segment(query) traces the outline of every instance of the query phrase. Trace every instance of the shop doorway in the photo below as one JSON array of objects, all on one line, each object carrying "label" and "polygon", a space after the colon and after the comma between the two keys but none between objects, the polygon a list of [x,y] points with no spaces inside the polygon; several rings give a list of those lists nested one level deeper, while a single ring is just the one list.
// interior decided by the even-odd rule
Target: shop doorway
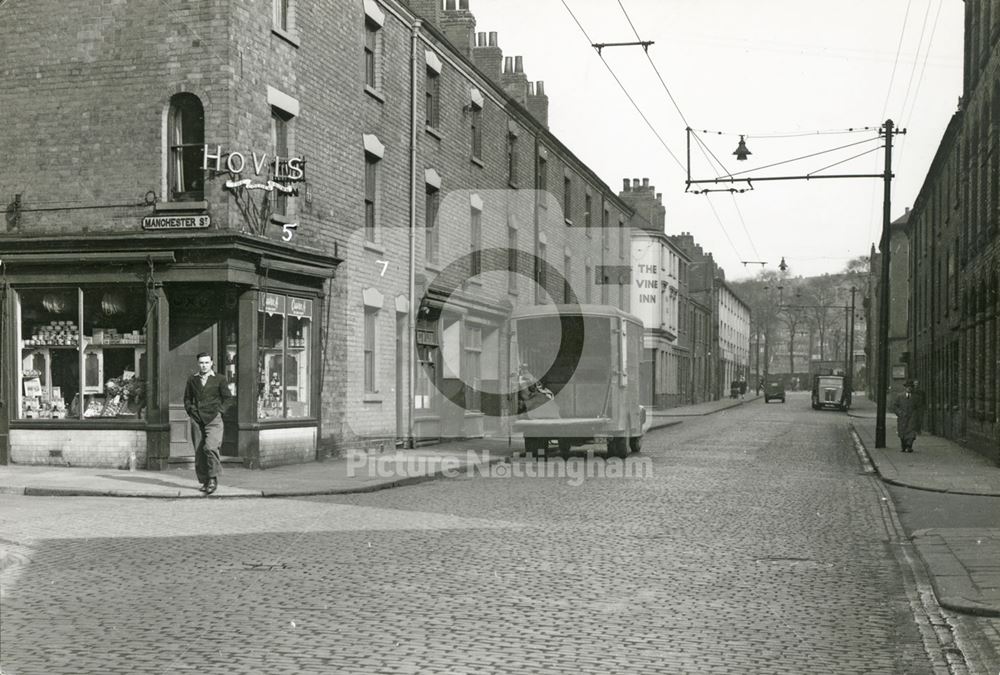
[{"label": "shop doorway", "polygon": [[217,319],[213,318],[192,316],[170,317],[170,348],[164,371],[169,379],[170,458],[193,457],[196,442],[195,431],[185,411],[183,397],[187,379],[191,374],[197,371],[197,354],[205,352],[213,355],[213,360],[218,362],[214,347],[217,343]]},{"label": "shop doorway", "polygon": [[[188,377],[197,371],[197,354],[205,352],[212,356],[216,372],[231,378],[232,374],[227,372],[227,364],[231,359],[235,371],[235,344],[229,345],[236,337],[236,294],[218,286],[194,286],[186,284],[176,284],[166,288],[170,307],[169,326],[169,350],[162,364],[162,375],[168,378],[169,404],[170,458],[193,458],[196,444],[199,440],[184,409],[183,396]],[[237,455],[235,410],[230,410],[231,415],[226,415],[226,429],[221,450],[222,455]],[[220,339],[225,335],[227,343],[224,347]]]}]

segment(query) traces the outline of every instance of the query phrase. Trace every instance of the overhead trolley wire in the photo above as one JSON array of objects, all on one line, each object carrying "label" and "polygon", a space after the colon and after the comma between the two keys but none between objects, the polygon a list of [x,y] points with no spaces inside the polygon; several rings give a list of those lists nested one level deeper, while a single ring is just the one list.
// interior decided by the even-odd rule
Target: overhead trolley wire
[{"label": "overhead trolley wire", "polygon": [[753,138],[789,138],[819,135],[831,135],[855,133],[878,130],[880,126],[865,126],[863,127],[854,127],[843,129],[815,130],[811,131],[768,132],[762,133],[745,133],[714,130],[703,130],[691,129],[694,131],[705,134],[737,136],[743,136],[748,139]]},{"label": "overhead trolley wire", "polygon": [[[690,128],[690,125],[656,65],[649,54],[649,49],[644,49],[647,60],[651,66],[666,94],[686,128]],[[760,258],[758,251],[746,225],[746,223],[735,196],[730,193],[744,231],[756,258]],[[637,40],[643,41],[621,0],[617,0],[620,8]],[[710,149],[701,140],[697,138],[703,156],[706,152],[716,161],[723,172],[729,172],[726,168]],[[713,206],[713,212],[719,225],[733,246],[733,243]]]},{"label": "overhead trolley wire", "polygon": [[774,163],[748,170],[739,172],[725,176],[719,176],[718,178],[738,176],[753,171],[757,171],[789,163],[832,152],[864,143],[878,140],[881,138],[876,136],[851,143],[812,153]]},{"label": "overhead trolley wire", "polygon": [[[927,6],[921,27],[916,50],[916,54],[912,65],[910,74],[902,103],[899,112],[901,116],[907,105],[917,67],[917,62],[923,42],[926,30],[931,7],[932,0],[928,0]],[[928,43],[928,50],[930,45]]]},{"label": "overhead trolley wire", "polygon": [[901,28],[900,35],[894,60],[881,117],[884,118],[888,109],[888,105],[889,101],[901,50],[905,35],[908,17],[910,11],[912,0],[907,0],[907,4]]},{"label": "overhead trolley wire", "polygon": [[[928,38],[928,42],[917,83],[917,87],[910,105],[910,112],[903,114],[903,121],[908,122],[918,99],[920,89],[923,79],[931,48],[935,34],[944,0],[938,0],[938,6],[931,29],[930,35]],[[905,142],[905,136],[903,140]]]},{"label": "overhead trolley wire", "polygon": [[[649,128],[681,170],[685,172],[686,168],[660,135],[645,114],[638,105],[619,78],[600,52],[598,52],[598,55],[627,98],[639,114]],[[565,1],[561,0],[563,5],[585,37],[590,45],[595,44]]]}]

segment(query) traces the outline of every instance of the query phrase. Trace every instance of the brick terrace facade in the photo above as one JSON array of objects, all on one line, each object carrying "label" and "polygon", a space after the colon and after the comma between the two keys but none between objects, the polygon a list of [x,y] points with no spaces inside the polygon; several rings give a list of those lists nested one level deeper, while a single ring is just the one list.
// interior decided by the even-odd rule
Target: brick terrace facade
[{"label": "brick terrace facade", "polygon": [[1000,429],[998,403],[1000,396],[1000,357],[998,272],[1000,268],[1000,14],[993,3],[982,0],[965,1],[965,57],[963,94],[959,108],[948,126],[910,214],[909,230],[912,309],[909,326],[911,375],[919,380],[928,395],[928,421],[931,431],[968,444],[1000,462]]},{"label": "brick terrace facade", "polygon": [[[0,47],[3,76],[0,185],[8,216],[0,240],[6,270],[4,352],[25,359],[39,351],[25,341],[33,327],[24,314],[19,331],[10,331],[32,292],[49,304],[51,291],[85,299],[122,284],[135,286],[136,304],[145,305],[146,408],[135,417],[24,418],[30,402],[17,368],[2,372],[5,400],[21,402],[3,411],[4,460],[31,461],[49,430],[106,428],[133,431],[134,451],[152,467],[161,467],[191,442],[176,391],[197,350],[211,351],[239,390],[227,452],[261,468],[336,453],[344,448],[477,435],[503,426],[508,360],[502,320],[514,306],[571,299],[629,307],[627,279],[617,274],[628,264],[630,208],[548,130],[544,86],[527,80],[520,58],[503,57],[495,34],[478,33],[467,4],[346,0],[285,3],[216,0],[181,7],[149,0],[101,5],[45,0],[3,7],[6,20],[19,28]],[[227,179],[281,180],[281,165],[256,155],[303,158],[304,176],[281,208],[274,193],[227,186]],[[148,216],[172,217],[177,229],[143,229]],[[277,339],[262,327],[277,316],[288,322]],[[96,461],[80,453],[58,461],[80,465]],[[182,146],[196,143],[197,171]],[[211,217],[210,228],[190,227],[197,217]],[[201,171],[205,160],[224,169]],[[420,366],[412,368],[412,338]],[[277,412],[263,413],[266,396]]]}]

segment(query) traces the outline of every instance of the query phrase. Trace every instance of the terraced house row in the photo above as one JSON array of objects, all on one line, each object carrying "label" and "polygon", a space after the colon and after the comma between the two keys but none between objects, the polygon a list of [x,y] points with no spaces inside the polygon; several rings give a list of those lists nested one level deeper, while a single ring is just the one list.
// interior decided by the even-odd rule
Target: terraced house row
[{"label": "terraced house row", "polygon": [[1000,293],[997,288],[1000,271],[1000,14],[995,3],[986,0],[965,0],[965,57],[963,94],[958,108],[947,128],[906,223],[910,257],[900,262],[909,267],[908,365],[908,375],[919,380],[928,397],[928,422],[932,432],[962,441],[1000,462],[1000,325]]},{"label": "terraced house row", "polygon": [[502,431],[513,405],[506,316],[519,305],[565,302],[614,304],[628,311],[632,209],[547,128],[548,102],[543,83],[528,81],[520,57],[503,56],[495,33],[477,33],[467,1],[403,0],[207,0],[197,3],[18,0],[0,7],[6,25],[18,27],[0,44],[0,105],[6,118],[0,129],[0,192],[7,216],[0,240],[2,331],[0,447],[5,462],[122,466],[133,453],[139,464],[158,469],[191,456],[192,437],[181,398],[198,352],[211,353],[238,401],[228,414],[223,452],[254,468],[313,460],[353,447],[380,448]]}]

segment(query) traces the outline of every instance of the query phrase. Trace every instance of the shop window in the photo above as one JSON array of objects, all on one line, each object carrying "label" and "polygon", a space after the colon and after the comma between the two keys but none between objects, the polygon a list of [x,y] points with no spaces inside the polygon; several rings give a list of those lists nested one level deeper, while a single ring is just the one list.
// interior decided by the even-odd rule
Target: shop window
[{"label": "shop window", "polygon": [[167,130],[169,150],[168,173],[168,196],[170,201],[199,201],[204,199],[204,172],[202,168],[204,137],[204,111],[199,98],[189,93],[182,93],[171,96]]},{"label": "shop window", "polygon": [[309,417],[311,413],[311,365],[313,300],[272,293],[260,293],[258,312],[258,380],[257,416],[260,420]]},{"label": "shop window", "polygon": [[107,419],[136,420],[145,418],[147,370],[145,325],[146,313],[146,296],[143,288],[124,285],[111,286],[57,287],[18,290],[18,336],[21,352],[21,368],[18,390],[18,419]]}]

